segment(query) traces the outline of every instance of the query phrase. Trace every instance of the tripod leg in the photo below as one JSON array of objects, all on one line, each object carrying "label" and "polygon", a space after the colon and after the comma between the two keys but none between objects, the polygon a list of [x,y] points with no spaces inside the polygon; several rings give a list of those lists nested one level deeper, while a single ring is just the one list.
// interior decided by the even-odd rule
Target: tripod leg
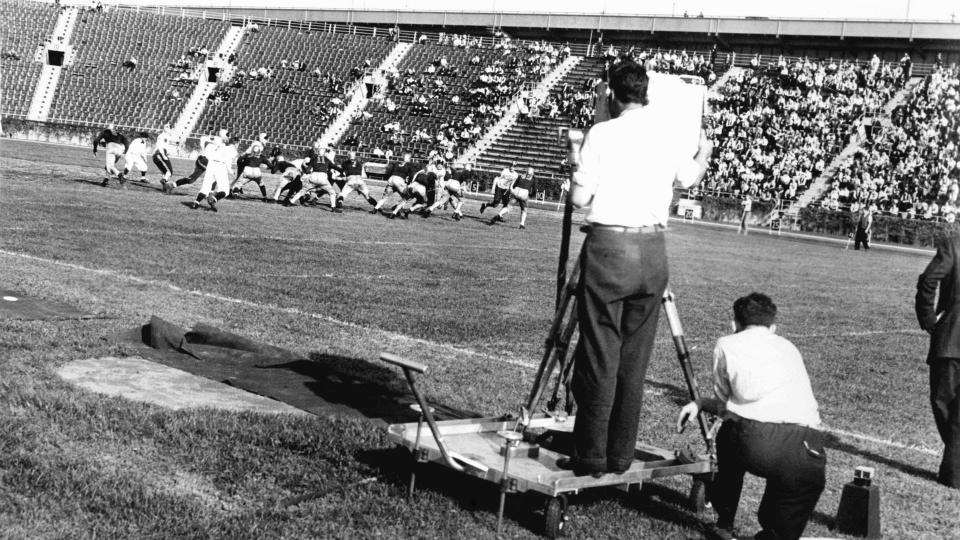
[{"label": "tripod leg", "polygon": [[573,269],[566,287],[564,287],[546,343],[546,348],[536,375],[533,386],[526,402],[526,410],[533,411],[536,407],[547,385],[558,360],[556,352],[557,346],[562,340],[562,326],[568,309],[572,303],[575,286],[579,278],[579,263]]},{"label": "tripod leg", "polygon": [[[685,340],[683,329],[677,311],[672,292],[668,288],[664,292],[662,301],[677,353],[678,358],[691,399],[695,401],[700,399],[700,391],[693,370]],[[705,414],[702,410],[698,415],[698,422],[701,434],[709,451],[713,453],[713,441],[709,431]]]},{"label": "tripod leg", "polygon": [[[560,363],[559,372],[551,399],[548,403],[548,409],[555,410],[559,400],[559,394],[561,388],[569,389],[575,359],[570,352],[570,347],[574,333],[578,327],[577,305],[575,300],[571,307],[571,314],[565,327],[561,335],[557,349],[557,353]],[[570,391],[566,392],[567,402],[566,412],[571,413],[571,408]]]}]

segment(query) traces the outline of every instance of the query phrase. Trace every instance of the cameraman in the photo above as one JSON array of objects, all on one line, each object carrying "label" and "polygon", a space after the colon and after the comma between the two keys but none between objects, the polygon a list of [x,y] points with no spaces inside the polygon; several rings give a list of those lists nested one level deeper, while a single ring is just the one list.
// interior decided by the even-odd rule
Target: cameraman
[{"label": "cameraman", "polygon": [[775,334],[777,309],[770,298],[759,292],[735,300],[733,307],[735,333],[718,339],[714,354],[714,392],[717,398],[688,403],[682,408],[678,421],[678,431],[702,409],[721,416],[723,423],[717,437],[717,474],[708,494],[718,514],[717,535],[721,538],[734,538],[733,527],[745,473],[749,472],[768,481],[757,513],[762,530],[754,537],[758,540],[794,540],[800,537],[824,488],[826,457],[823,447],[823,434],[814,428],[820,424],[818,408],[801,355],[793,344]]},{"label": "cameraman", "polygon": [[713,147],[702,133],[697,156],[682,155],[678,138],[671,135],[675,121],[667,107],[648,107],[648,75],[642,66],[628,60],[617,65],[609,75],[614,119],[594,125],[583,141],[570,199],[578,207],[589,207],[585,218],[587,235],[581,251],[581,277],[576,291],[580,333],[571,388],[578,408],[574,430],[574,448],[571,458],[558,461],[558,466],[582,475],[625,472],[633,461],[647,365],[653,347],[662,294],[668,281],[664,234],[675,181],[687,188],[701,180]]}]

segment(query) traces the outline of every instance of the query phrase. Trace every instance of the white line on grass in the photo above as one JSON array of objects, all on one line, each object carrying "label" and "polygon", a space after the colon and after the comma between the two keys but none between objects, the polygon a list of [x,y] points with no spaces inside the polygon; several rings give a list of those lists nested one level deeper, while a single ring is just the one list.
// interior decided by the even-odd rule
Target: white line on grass
[{"label": "white line on grass", "polygon": [[830,427],[823,425],[819,428],[823,431],[834,434],[839,436],[851,438],[876,444],[888,446],[906,450],[910,450],[934,456],[939,456],[940,452],[922,445],[913,445],[889,439],[883,439],[863,434]]},{"label": "white line on grass", "polygon": [[[191,233],[171,231],[164,231],[160,236],[167,237],[171,236],[186,238],[225,238],[239,240],[263,241],[268,240],[283,242],[359,245],[367,245],[411,247],[463,248],[487,250],[521,251],[542,252],[551,250],[545,247],[529,247],[504,244],[483,244],[467,243],[408,242],[398,241],[352,240],[264,235],[251,235],[228,233],[218,233],[214,235],[207,233]],[[70,229],[69,233],[98,234],[107,234],[133,236],[142,236],[142,232],[126,230],[90,229]],[[0,227],[0,230],[11,231],[26,231],[35,229],[24,227]]]},{"label": "white line on grass", "polygon": [[[72,263],[50,259],[28,254],[0,249],[0,255],[51,264],[71,269],[100,275],[109,276],[136,283],[163,287],[176,292],[254,308],[265,309],[298,316],[310,318],[361,331],[373,331],[368,327],[324,315],[295,308],[260,303],[197,290],[185,289],[169,282],[143,278],[107,269],[92,268]],[[436,348],[445,349],[463,355],[476,356],[525,369],[536,370],[539,365],[516,359],[490,355],[481,352],[430,341],[380,329],[376,330],[398,341],[407,341]],[[911,450],[931,455],[939,455],[936,451],[920,446],[908,444],[888,439],[883,439],[864,434],[837,429],[824,427],[825,431],[839,435],[873,443],[907,450]]]}]

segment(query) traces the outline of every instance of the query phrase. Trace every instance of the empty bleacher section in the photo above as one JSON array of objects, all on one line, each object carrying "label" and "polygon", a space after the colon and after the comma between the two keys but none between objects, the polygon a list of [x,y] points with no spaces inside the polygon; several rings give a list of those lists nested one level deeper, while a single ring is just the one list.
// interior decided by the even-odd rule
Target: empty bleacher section
[{"label": "empty bleacher section", "polygon": [[860,150],[839,166],[822,204],[833,209],[854,205],[868,205],[885,214],[918,219],[955,221],[960,213],[960,69],[955,66],[936,71],[915,86],[903,104],[893,111],[892,122],[864,140]]},{"label": "empty bleacher section", "polygon": [[195,131],[199,133],[210,133],[225,128],[246,138],[257,132],[266,132],[272,141],[285,145],[308,145],[321,135],[349,99],[348,92],[360,79],[367,67],[377,67],[394,45],[389,39],[357,35],[263,26],[254,31],[249,31],[240,45],[236,61],[237,69],[231,81],[222,81],[208,103]]},{"label": "empty bleacher section", "polygon": [[43,43],[51,38],[59,10],[51,3],[43,3],[21,0],[4,0],[0,5],[0,19],[3,25],[0,67],[2,74],[0,78],[0,91],[2,91],[2,103],[0,110],[4,116],[26,116],[40,75],[43,64],[34,58]]},{"label": "empty bleacher section", "polygon": [[540,44],[530,43],[517,45],[501,39],[493,48],[484,48],[421,43],[412,47],[393,73],[387,75],[389,82],[383,99],[372,101],[362,113],[356,117],[340,143],[342,147],[367,151],[378,149],[396,154],[409,151],[422,160],[432,149],[452,159],[461,154],[504,114],[518,92],[533,86],[554,67],[559,59],[559,49],[545,50]]},{"label": "empty bleacher section", "polygon": [[[185,100],[192,91],[199,72],[196,66],[204,60],[198,55],[189,55],[190,48],[214,50],[223,38],[229,23],[198,18],[184,18],[130,10],[82,13],[71,41],[76,50],[75,64],[65,69],[51,109],[50,120],[67,123],[84,122],[99,124],[111,123],[157,130],[164,124],[175,122]],[[190,56],[190,65],[179,68],[175,66],[183,54]]]}]

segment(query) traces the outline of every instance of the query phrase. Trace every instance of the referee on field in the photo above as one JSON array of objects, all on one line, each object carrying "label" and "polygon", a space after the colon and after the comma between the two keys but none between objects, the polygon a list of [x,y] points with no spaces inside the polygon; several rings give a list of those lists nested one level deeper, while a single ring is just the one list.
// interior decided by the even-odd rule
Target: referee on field
[{"label": "referee on field", "polygon": [[656,332],[661,297],[668,281],[664,234],[675,181],[688,188],[702,179],[713,145],[701,134],[697,155],[684,155],[668,107],[648,106],[647,90],[649,80],[644,67],[626,60],[611,70],[608,84],[612,92],[611,112],[615,119],[594,125],[584,140],[573,183],[572,202],[579,207],[589,207],[586,216],[587,235],[581,251],[581,276],[577,291],[580,338],[575,356],[572,390],[578,409],[574,430],[574,450],[570,459],[557,462],[559,467],[573,470],[578,476],[627,471],[633,459],[643,394],[643,383]]}]

